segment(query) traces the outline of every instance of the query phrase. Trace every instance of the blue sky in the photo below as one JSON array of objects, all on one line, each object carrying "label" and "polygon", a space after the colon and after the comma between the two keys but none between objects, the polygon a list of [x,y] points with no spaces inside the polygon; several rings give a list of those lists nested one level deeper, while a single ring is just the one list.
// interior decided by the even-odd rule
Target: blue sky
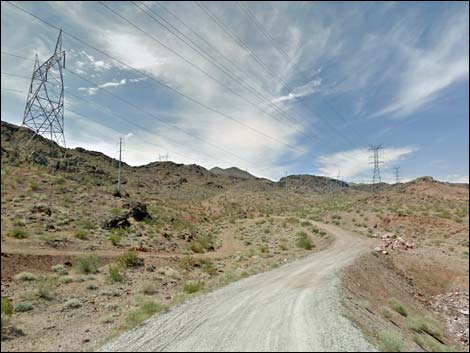
[{"label": "blue sky", "polygon": [[[393,167],[400,165],[403,181],[427,174],[441,180],[469,182],[469,2],[390,3],[380,2],[251,2],[247,3],[209,2],[200,4],[193,2],[106,2],[123,19],[97,2],[22,2],[18,5],[119,60],[115,61],[65,34],[63,39],[68,69],[96,83],[96,87],[69,72],[65,73],[65,131],[68,147],[80,146],[116,157],[118,137],[125,137],[124,161],[136,165],[158,160],[159,154],[167,154],[175,162],[200,164],[207,168],[237,166],[259,176],[277,179],[287,171],[291,174],[305,173],[337,177],[338,173],[347,181],[370,182],[372,174],[367,148],[371,144],[383,144],[381,178],[393,182]],[[2,51],[34,59],[36,52],[43,61],[52,54],[58,31],[2,1]],[[21,124],[29,80],[7,74],[30,77],[33,65],[30,61],[2,54],[2,120]],[[138,107],[127,104],[107,93],[111,93]],[[157,19],[174,33],[160,25]]]}]

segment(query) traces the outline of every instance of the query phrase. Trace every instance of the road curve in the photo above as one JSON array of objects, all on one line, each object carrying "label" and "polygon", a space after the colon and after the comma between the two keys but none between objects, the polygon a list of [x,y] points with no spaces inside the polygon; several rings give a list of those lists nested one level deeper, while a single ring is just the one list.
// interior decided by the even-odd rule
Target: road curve
[{"label": "road curve", "polygon": [[335,241],[326,249],[295,262],[283,266],[277,269],[244,279],[178,306],[166,313],[150,319],[141,327],[128,332],[99,349],[102,351],[300,351],[375,351],[360,333],[342,314],[338,289],[339,282],[338,271],[371,247],[372,242],[332,225],[316,224],[335,236]]}]

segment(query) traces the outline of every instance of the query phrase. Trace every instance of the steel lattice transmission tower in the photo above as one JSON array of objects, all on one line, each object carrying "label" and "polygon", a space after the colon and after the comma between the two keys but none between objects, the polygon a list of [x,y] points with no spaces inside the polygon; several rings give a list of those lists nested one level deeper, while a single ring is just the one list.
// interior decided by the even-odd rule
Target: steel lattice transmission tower
[{"label": "steel lattice transmission tower", "polygon": [[370,157],[373,158],[373,162],[370,162],[370,164],[374,164],[374,168],[373,179],[372,183],[375,184],[378,182],[380,183],[381,182],[381,178],[379,165],[384,161],[380,160],[379,153],[382,148],[383,148],[381,144],[379,145],[370,145],[369,147],[369,151],[373,152],[373,156]]},{"label": "steel lattice transmission tower", "polygon": [[65,67],[65,52],[62,48],[62,31],[60,31],[55,48],[54,54],[41,65],[36,54],[34,67],[23,118],[23,125],[35,131],[35,135],[41,135],[55,142],[60,146],[65,147],[64,124],[64,92],[63,71]]},{"label": "steel lattice transmission tower", "polygon": [[394,167],[394,170],[396,182],[397,184],[400,183],[400,167]]}]

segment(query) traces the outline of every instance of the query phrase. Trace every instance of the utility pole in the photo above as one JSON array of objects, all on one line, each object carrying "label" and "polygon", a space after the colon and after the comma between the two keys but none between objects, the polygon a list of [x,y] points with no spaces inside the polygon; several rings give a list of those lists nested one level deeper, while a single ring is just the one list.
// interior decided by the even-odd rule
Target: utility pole
[{"label": "utility pole", "polygon": [[399,182],[400,184],[400,177],[399,175],[400,171],[400,167],[394,167],[395,177],[397,185]]},{"label": "utility pole", "polygon": [[121,136],[119,143],[119,163],[118,180],[118,192],[122,191],[121,190],[121,176],[122,166],[121,162],[122,150],[122,138]]},{"label": "utility pole", "polygon": [[375,184],[378,182],[380,183],[381,182],[381,178],[379,166],[384,161],[380,160],[379,153],[382,148],[383,148],[381,143],[380,145],[370,145],[369,147],[369,151],[373,152],[373,155],[370,157],[373,158],[373,162],[370,162],[370,164],[374,164],[374,168],[373,179],[372,183]]}]

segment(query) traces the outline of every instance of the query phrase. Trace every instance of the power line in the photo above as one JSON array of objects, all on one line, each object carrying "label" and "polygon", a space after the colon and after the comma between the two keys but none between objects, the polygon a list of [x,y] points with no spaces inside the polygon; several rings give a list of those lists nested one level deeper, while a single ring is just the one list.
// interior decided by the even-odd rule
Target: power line
[{"label": "power line", "polygon": [[[236,36],[230,28],[224,24],[224,22],[219,18],[202,2],[196,1],[196,5],[220,28],[231,38],[235,41],[242,50],[247,50],[263,69],[267,71],[273,78],[283,84],[287,88],[291,91],[295,90],[285,81],[285,80],[274,74],[272,74],[272,71],[265,62],[249,48],[247,44]],[[355,143],[351,142],[351,140],[345,135],[341,133],[333,127],[326,121],[322,121],[332,130],[339,135],[352,146],[355,147]],[[346,122],[346,119],[328,102],[327,107],[334,113],[339,116],[342,120]],[[361,141],[365,140],[364,138],[360,137]],[[325,101],[326,101],[321,95],[320,97]],[[296,110],[295,108],[292,109]]]},{"label": "power line", "polygon": [[[261,131],[221,111],[206,104],[172,87],[150,75],[114,57],[93,45],[88,43],[74,35],[67,32],[63,31],[64,34],[82,44],[95,50],[105,56],[115,61],[137,73],[146,77],[171,91],[192,102],[210,111],[235,122],[261,135],[298,152],[303,153],[295,147]],[[51,27],[60,30],[58,27],[17,5],[8,1],[6,3],[31,16]]]}]

